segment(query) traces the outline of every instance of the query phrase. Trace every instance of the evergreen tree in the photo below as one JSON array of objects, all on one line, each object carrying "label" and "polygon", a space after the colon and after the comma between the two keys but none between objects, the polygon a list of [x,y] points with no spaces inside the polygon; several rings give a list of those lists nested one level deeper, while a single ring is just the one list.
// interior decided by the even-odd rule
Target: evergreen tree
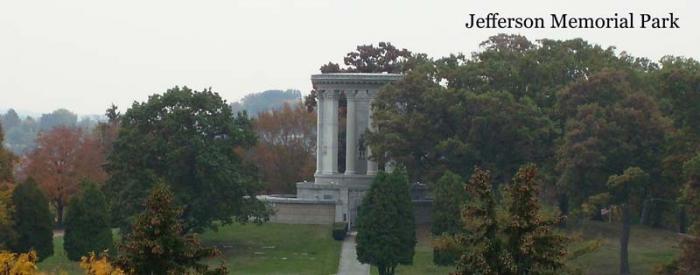
[{"label": "evergreen tree", "polygon": [[203,258],[216,255],[219,251],[214,248],[203,248],[195,235],[184,235],[183,225],[180,221],[182,214],[182,209],[174,204],[174,195],[164,183],[158,183],[152,190],[145,203],[145,210],[137,216],[130,233],[126,235],[119,247],[120,254],[116,263],[124,270],[131,274],[183,274],[193,272],[201,274],[205,273],[226,274],[226,267],[220,267],[213,271],[208,271],[207,265],[200,262]]},{"label": "evergreen tree", "polygon": [[65,225],[64,248],[70,260],[77,261],[91,252],[100,253],[106,250],[111,250],[113,246],[113,239],[111,229],[109,223],[109,213],[106,199],[95,183],[89,182],[84,182],[81,187],[81,191],[79,195],[72,198],[68,206],[68,211],[65,218]]},{"label": "evergreen tree", "polygon": [[14,228],[18,235],[16,243],[12,246],[12,250],[16,252],[28,252],[32,250],[36,251],[40,260],[42,260],[53,254],[53,233],[52,228],[53,222],[47,199],[32,179],[26,181],[16,186],[12,195],[12,199],[15,209],[13,214]]},{"label": "evergreen tree", "polygon": [[558,219],[546,219],[541,216],[538,198],[538,185],[536,181],[538,171],[535,165],[530,164],[521,167],[514,177],[511,184],[505,189],[508,200],[506,205],[508,216],[503,230],[508,239],[506,246],[516,268],[516,274],[532,274],[555,273],[563,268],[566,252],[566,238],[554,231],[554,226],[559,223]]},{"label": "evergreen tree", "polygon": [[[461,232],[462,227],[460,218],[462,207],[467,198],[464,188],[463,179],[457,174],[447,171],[437,182],[434,186],[433,193],[434,197],[432,211],[432,226],[431,230],[434,237],[447,236],[452,236]],[[433,262],[438,265],[450,265],[454,264],[458,257],[458,252],[435,248],[433,252]]]},{"label": "evergreen tree", "polygon": [[395,273],[395,269],[399,264],[406,265],[412,264],[416,242],[414,214],[406,172],[402,167],[390,173],[380,172],[375,178],[360,207],[357,222],[357,257],[360,262],[373,265],[378,268],[380,275],[389,275]]},{"label": "evergreen tree", "polygon": [[464,225],[463,234],[456,236],[456,242],[461,253],[455,274],[505,274],[513,268],[512,261],[506,260],[508,255],[504,253],[502,241],[498,237],[499,229],[497,220],[496,203],[492,190],[491,175],[488,171],[476,167],[466,187],[471,200],[466,204],[462,214],[462,221]]},{"label": "evergreen tree", "polygon": [[681,244],[682,252],[678,260],[678,274],[695,274],[700,273],[700,247],[700,154],[685,163],[683,167],[685,175],[688,179],[684,187],[682,201],[687,205],[688,213],[695,221],[691,228],[691,237],[684,238]]},{"label": "evergreen tree", "polygon": [[503,209],[497,208],[489,171],[476,168],[466,188],[470,198],[463,211],[462,220],[464,227],[462,233],[456,236],[455,242],[462,254],[458,262],[456,274],[498,274],[509,275],[532,274],[557,274],[564,266],[566,251],[566,238],[553,230],[558,221],[541,218],[536,181],[537,171],[534,165],[527,165],[520,168],[510,184],[505,190],[507,201]]}]

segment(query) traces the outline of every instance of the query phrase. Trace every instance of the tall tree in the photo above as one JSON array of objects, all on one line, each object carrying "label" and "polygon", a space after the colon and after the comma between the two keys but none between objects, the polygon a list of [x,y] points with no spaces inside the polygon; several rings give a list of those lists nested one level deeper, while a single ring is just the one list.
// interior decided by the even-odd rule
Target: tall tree
[{"label": "tall tree", "polygon": [[[560,92],[557,105],[557,113],[567,120],[562,144],[558,147],[558,167],[562,173],[558,183],[562,190],[572,194],[571,199],[574,205],[579,205],[590,196],[608,191],[604,184],[609,176],[621,173],[628,167],[635,166],[647,171],[653,179],[660,179],[664,145],[667,133],[672,130],[671,121],[661,113],[657,104],[635,81],[635,76],[623,71],[615,71],[605,70],[585,80],[578,81]],[[653,180],[654,184],[647,186],[643,192],[645,199],[658,198],[668,186],[664,186],[661,180]],[[562,209],[562,213],[567,213],[567,209]]]},{"label": "tall tree", "polygon": [[620,274],[630,274],[629,257],[629,253],[628,249],[632,220],[631,211],[636,208],[640,208],[643,197],[643,191],[649,183],[649,175],[644,171],[637,167],[632,167],[625,170],[623,174],[610,176],[608,182],[612,203],[619,205],[622,210],[622,228],[620,236]]},{"label": "tall tree", "polygon": [[77,115],[66,109],[62,108],[54,111],[52,113],[44,114],[40,117],[39,122],[39,129],[43,131],[50,130],[55,127],[74,127],[77,125],[78,119]]},{"label": "tall tree", "polygon": [[254,130],[258,137],[258,142],[248,155],[259,169],[266,193],[293,193],[295,189],[295,183],[312,178],[315,166],[316,122],[316,115],[309,112],[298,102],[295,106],[286,104],[280,109],[259,114],[254,123]]},{"label": "tall tree", "polygon": [[691,236],[687,237],[682,240],[681,247],[682,252],[678,260],[678,274],[695,274],[700,272],[700,258],[697,257],[700,255],[700,153],[693,158],[685,163],[684,168],[685,177],[687,178],[683,191],[682,202],[687,205],[688,213],[695,222],[691,227]]},{"label": "tall tree", "polygon": [[12,200],[15,210],[11,218],[15,222],[14,229],[18,234],[17,240],[12,247],[12,251],[25,253],[32,250],[36,251],[40,260],[47,258],[53,254],[53,222],[49,208],[48,201],[37,185],[31,178],[17,185],[12,194]]},{"label": "tall tree", "polygon": [[567,239],[562,235],[554,231],[555,226],[559,221],[555,219],[544,218],[541,213],[541,209],[538,198],[539,192],[538,171],[535,165],[529,164],[521,167],[514,177],[510,185],[506,187],[507,202],[506,209],[508,216],[503,229],[508,239],[505,244],[517,271],[513,274],[555,274],[563,268],[565,263],[565,257],[567,253],[566,246]]},{"label": "tall tree", "polygon": [[360,206],[357,221],[357,257],[360,262],[370,264],[377,267],[380,275],[393,275],[398,264],[405,265],[412,264],[415,251],[416,238],[415,231],[415,221],[407,176],[404,168],[399,168],[390,173],[380,172],[373,181]]},{"label": "tall tree", "polygon": [[59,225],[63,225],[63,215],[64,209],[73,195],[77,193],[80,181],[86,179],[102,184],[106,179],[107,175],[102,167],[105,163],[104,153],[95,139],[85,134],[79,128],[57,127],[45,132],[41,133],[37,141],[37,148],[28,155],[24,169],[25,174],[35,179],[47,195],[52,205],[56,210],[57,221]]},{"label": "tall tree", "polygon": [[260,188],[254,168],[243,162],[242,157],[235,151],[251,149],[256,140],[251,121],[244,115],[234,116],[228,105],[218,94],[208,90],[198,92],[185,87],[176,87],[163,94],[150,96],[148,101],[134,104],[121,118],[121,127],[112,152],[109,156],[107,168],[111,176],[107,183],[106,189],[115,217],[124,226],[127,218],[140,212],[142,208],[140,204],[157,181],[164,180],[174,192],[176,201],[184,205],[183,216],[185,232],[201,231],[208,227],[216,227],[215,221],[230,223],[234,218],[240,221],[254,220],[261,221],[267,218],[267,207],[255,197]]},{"label": "tall tree", "polygon": [[14,212],[14,206],[12,200],[12,195],[13,191],[12,186],[6,183],[0,183],[0,250],[7,250],[14,245],[17,237],[17,233],[14,228],[14,221],[12,220]]},{"label": "tall tree", "polygon": [[[180,220],[183,211],[176,203],[174,194],[167,185],[161,183],[155,185],[145,202],[145,210],[137,216],[130,232],[125,237],[119,246],[120,254],[116,262],[121,268],[131,274],[190,274],[194,272],[198,274],[203,274],[208,271],[208,266],[200,261],[206,257],[217,255],[218,251],[214,248],[203,248],[196,235],[182,236],[186,233]],[[214,274],[226,274],[225,266],[214,270]]]},{"label": "tall tree", "polygon": [[13,175],[14,163],[16,159],[14,155],[5,148],[4,143],[4,135],[3,126],[4,125],[0,124],[0,184],[14,181],[13,180]]},{"label": "tall tree", "polygon": [[110,217],[107,202],[105,196],[98,188],[97,184],[89,181],[84,181],[81,185],[81,190],[79,194],[71,199],[68,208],[65,221],[64,249],[68,258],[73,261],[77,261],[91,253],[101,253],[106,250],[112,250],[113,246],[113,241],[111,228],[109,223]]},{"label": "tall tree", "polygon": [[[465,191],[463,180],[460,176],[448,170],[433,186],[433,198],[431,222],[431,230],[433,237],[454,236],[462,231],[461,216],[462,206],[467,202],[467,195]],[[434,249],[433,254],[433,262],[439,265],[453,265],[458,258],[458,253],[444,249]]]}]

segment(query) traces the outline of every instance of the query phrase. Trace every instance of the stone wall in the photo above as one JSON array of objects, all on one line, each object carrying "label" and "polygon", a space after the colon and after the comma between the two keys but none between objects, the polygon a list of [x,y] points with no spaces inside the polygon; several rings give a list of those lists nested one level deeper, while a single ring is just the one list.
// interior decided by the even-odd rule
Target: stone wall
[{"label": "stone wall", "polygon": [[270,217],[270,222],[274,223],[297,224],[331,224],[335,221],[336,211],[336,206],[335,201],[325,200],[312,201],[293,198],[281,198],[266,196],[260,199],[266,201],[273,210],[274,214]]}]

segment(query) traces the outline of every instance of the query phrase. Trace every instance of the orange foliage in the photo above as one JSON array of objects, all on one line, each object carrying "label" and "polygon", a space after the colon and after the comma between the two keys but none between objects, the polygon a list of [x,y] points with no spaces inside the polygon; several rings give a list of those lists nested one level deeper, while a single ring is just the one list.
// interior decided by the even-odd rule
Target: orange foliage
[{"label": "orange foliage", "polygon": [[105,161],[104,152],[99,143],[96,139],[85,134],[78,128],[58,127],[47,132],[41,133],[37,139],[37,147],[27,157],[24,164],[24,175],[37,181],[57,211],[58,221],[62,223],[63,209],[73,195],[78,191],[79,183],[83,180],[90,180],[101,184],[108,177],[102,166]]},{"label": "orange foliage", "polygon": [[259,168],[267,193],[293,193],[295,189],[295,182],[312,179],[315,170],[316,124],[316,115],[307,111],[301,103],[293,106],[285,104],[283,108],[259,114],[255,122],[254,128],[259,140],[256,146],[248,157]]}]

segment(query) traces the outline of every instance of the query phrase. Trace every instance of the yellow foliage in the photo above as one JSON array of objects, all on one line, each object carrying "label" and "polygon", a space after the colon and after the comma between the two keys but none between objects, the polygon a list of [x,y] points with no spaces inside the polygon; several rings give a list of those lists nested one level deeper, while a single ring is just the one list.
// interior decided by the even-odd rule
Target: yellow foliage
[{"label": "yellow foliage", "polygon": [[109,261],[108,257],[104,254],[99,257],[96,256],[94,252],[91,252],[89,256],[85,257],[85,256],[81,257],[80,266],[84,271],[85,269],[85,274],[90,275],[122,275],[126,274],[124,271],[117,267],[112,265]]},{"label": "yellow foliage", "polygon": [[25,275],[33,275],[38,274],[38,269],[36,265],[37,257],[36,252],[32,251],[28,253],[13,253],[5,251],[0,251],[0,274]]}]

